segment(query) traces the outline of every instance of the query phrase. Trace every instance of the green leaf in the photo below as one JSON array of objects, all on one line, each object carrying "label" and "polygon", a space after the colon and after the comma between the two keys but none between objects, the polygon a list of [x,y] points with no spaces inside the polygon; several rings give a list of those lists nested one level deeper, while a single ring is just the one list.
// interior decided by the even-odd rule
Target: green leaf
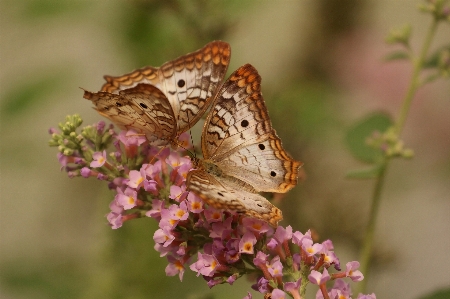
[{"label": "green leaf", "polygon": [[385,61],[403,60],[409,60],[410,58],[410,56],[407,52],[403,51],[396,51],[391,53],[390,53],[386,55],[383,59]]},{"label": "green leaf", "polygon": [[448,289],[442,289],[426,295],[424,296],[422,296],[418,299],[445,299],[450,298],[450,288],[446,288]]},{"label": "green leaf", "polygon": [[346,178],[359,179],[372,179],[377,177],[380,171],[380,166],[378,165],[374,165],[376,166],[365,169],[354,170],[347,172],[346,177]]},{"label": "green leaf", "polygon": [[367,138],[377,131],[381,133],[385,132],[393,123],[390,116],[383,112],[378,112],[370,115],[355,124],[347,133],[345,141],[352,155],[359,160],[368,163],[374,163],[383,157],[381,149],[377,149],[370,146],[366,143]]},{"label": "green leaf", "polygon": [[426,60],[424,61],[423,68],[426,69],[433,68],[437,68],[439,65],[440,58],[441,54],[442,53],[447,50],[450,50],[450,45],[445,45],[436,50],[435,52],[428,56]]}]

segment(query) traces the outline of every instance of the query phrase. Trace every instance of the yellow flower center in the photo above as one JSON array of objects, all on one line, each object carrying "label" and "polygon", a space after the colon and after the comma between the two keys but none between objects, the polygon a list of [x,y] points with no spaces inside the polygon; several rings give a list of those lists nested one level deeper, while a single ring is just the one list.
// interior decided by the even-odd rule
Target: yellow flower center
[{"label": "yellow flower center", "polygon": [[129,196],[128,198],[128,202],[129,204],[133,204],[134,202],[134,198]]}]

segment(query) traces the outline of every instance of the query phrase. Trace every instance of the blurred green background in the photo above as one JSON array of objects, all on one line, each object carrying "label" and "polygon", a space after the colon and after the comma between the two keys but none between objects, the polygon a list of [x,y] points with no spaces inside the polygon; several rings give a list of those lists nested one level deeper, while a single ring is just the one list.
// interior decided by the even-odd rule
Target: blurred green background
[{"label": "blurred green background", "polygon": [[[418,48],[431,21],[429,16],[419,13],[416,8],[418,1],[359,0],[279,1],[170,1],[133,0],[125,1],[2,0],[0,12],[0,117],[1,121],[0,238],[0,298],[243,298],[253,283],[242,278],[232,286],[222,285],[210,289],[188,269],[182,283],[175,277],[166,277],[164,271],[167,261],[154,250],[153,234],[157,225],[151,218],[132,221],[112,232],[105,218],[112,195],[104,183],[95,180],[69,179],[64,172],[60,172],[55,149],[47,146],[49,127],[56,126],[67,114],[80,113],[87,125],[102,119],[82,97],[81,87],[96,92],[103,83],[102,75],[119,75],[146,65],[158,66],[166,61],[195,50],[217,38],[231,43],[232,55],[229,73],[245,63],[252,63],[263,77],[262,88],[273,124],[289,152],[305,164],[300,184],[277,204],[283,211],[285,218],[283,225],[291,225],[297,230],[315,229],[321,240],[332,238],[342,263],[358,259],[359,244],[366,221],[373,185],[372,180],[350,180],[345,178],[346,171],[366,167],[352,158],[344,143],[346,132],[355,122],[374,111],[385,111],[396,116],[411,73],[411,67],[407,62],[383,63],[381,58],[393,47],[383,44],[389,28],[409,23],[413,25],[412,47]],[[403,136],[407,145],[415,150],[416,156],[412,161],[394,160],[388,172],[376,233],[375,260],[368,291],[377,293],[377,298],[414,298],[449,285],[450,215],[450,88],[448,82],[440,81],[421,88],[413,103]],[[450,29],[444,26],[438,33],[435,45],[449,42]],[[195,128],[194,139],[199,143],[199,128]],[[316,289],[310,286],[310,298],[314,297]]]}]

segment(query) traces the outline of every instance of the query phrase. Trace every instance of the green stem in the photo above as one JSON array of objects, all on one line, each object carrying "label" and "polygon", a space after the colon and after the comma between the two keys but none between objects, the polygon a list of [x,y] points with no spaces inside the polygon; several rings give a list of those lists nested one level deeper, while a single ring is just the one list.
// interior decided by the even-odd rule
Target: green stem
[{"label": "green stem", "polygon": [[[367,285],[371,263],[371,258],[373,246],[374,235],[378,212],[381,200],[381,194],[387,168],[390,160],[389,158],[385,158],[380,164],[380,171],[376,179],[373,194],[368,224],[366,229],[363,246],[360,258],[362,272],[365,276],[364,280],[358,285],[357,293],[365,293]],[[411,103],[417,90],[421,84],[419,77],[421,71],[428,51],[436,31],[438,20],[434,19],[427,34],[422,48],[418,58],[413,60],[414,67],[410,84],[403,100],[403,103],[394,126],[394,130],[397,136],[400,135],[405,123]]]},{"label": "green stem", "polygon": [[423,47],[418,58],[413,60],[414,67],[412,76],[410,84],[403,100],[403,103],[398,116],[397,121],[395,125],[395,132],[398,136],[400,134],[404,126],[409,110],[412,101],[416,91],[420,87],[421,83],[419,79],[420,71],[421,71],[428,51],[436,31],[437,26],[438,22],[436,19],[433,19],[432,25],[431,25],[424,42]]},{"label": "green stem", "polygon": [[358,286],[359,291],[355,294],[361,293],[365,293],[366,288],[369,274],[373,245],[374,235],[379,207],[381,200],[381,193],[384,182],[385,175],[388,164],[388,160],[387,159],[382,162],[379,173],[378,178],[377,176],[373,193],[372,204],[370,210],[369,221],[366,230],[360,259],[361,267],[361,271],[365,276]]}]

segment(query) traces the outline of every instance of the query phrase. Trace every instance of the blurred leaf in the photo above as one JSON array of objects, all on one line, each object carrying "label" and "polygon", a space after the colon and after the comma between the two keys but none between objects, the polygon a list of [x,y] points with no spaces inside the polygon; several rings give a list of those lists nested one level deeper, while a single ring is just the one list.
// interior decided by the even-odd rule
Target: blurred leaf
[{"label": "blurred leaf", "polygon": [[[8,92],[8,94],[3,99],[1,107],[1,117],[12,117],[24,112],[37,102],[43,99],[45,95],[47,95],[61,87],[60,85],[64,80],[65,76],[58,73],[56,77],[54,73],[45,77],[36,76],[37,80],[25,84],[19,87],[14,88]],[[26,80],[21,82],[27,82]]]},{"label": "blurred leaf", "polygon": [[380,149],[376,149],[366,144],[366,139],[369,137],[376,131],[381,133],[386,131],[392,124],[391,118],[387,113],[379,112],[368,116],[354,125],[347,133],[346,138],[346,143],[352,155],[357,159],[367,163],[374,163],[382,157],[382,153]]},{"label": "blurred leaf", "polygon": [[46,18],[54,16],[58,16],[62,14],[75,15],[75,12],[80,12],[84,11],[84,8],[87,8],[88,1],[82,1],[60,0],[32,0],[30,1],[26,1],[22,12],[24,20],[31,20],[39,18]]},{"label": "blurred leaf", "polygon": [[410,57],[408,53],[404,51],[397,51],[388,54],[382,59],[385,61],[403,60],[409,60]]},{"label": "blurred leaf", "polygon": [[425,60],[423,67],[424,69],[433,68],[437,68],[439,64],[440,58],[442,52],[447,50],[448,52],[450,49],[450,45],[446,45],[444,46],[443,46],[438,49]]},{"label": "blurred leaf", "polygon": [[418,299],[446,299],[450,298],[450,288],[446,289],[442,289],[426,295],[424,296],[422,296]]},{"label": "blurred leaf", "polygon": [[433,74],[432,74],[426,77],[422,82],[422,84],[425,84],[430,83],[442,77],[440,75],[439,73],[435,73]]},{"label": "blurred leaf", "polygon": [[373,166],[375,167],[371,167],[366,169],[354,170],[347,172],[346,176],[347,178],[358,179],[369,179],[376,178],[378,175],[380,171],[380,166],[378,165]]}]

